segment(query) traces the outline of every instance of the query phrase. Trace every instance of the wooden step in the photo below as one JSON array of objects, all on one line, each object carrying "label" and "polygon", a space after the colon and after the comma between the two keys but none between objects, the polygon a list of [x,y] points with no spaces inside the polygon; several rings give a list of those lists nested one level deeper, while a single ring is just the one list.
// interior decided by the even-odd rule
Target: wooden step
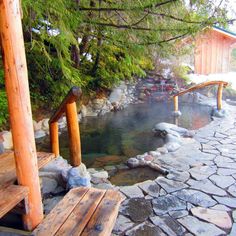
[{"label": "wooden step", "polygon": [[[16,180],[15,159],[14,161],[14,152],[10,151],[9,151],[0,155],[0,185],[5,185],[14,184],[14,183]],[[55,158],[55,156],[53,153],[39,152],[37,153],[38,159],[38,166],[39,170],[41,168]]]},{"label": "wooden step", "polygon": [[81,187],[70,190],[66,195],[49,214],[38,227],[34,230],[33,235],[38,236],[51,235],[64,236],[71,235],[69,236],[88,235],[99,235],[103,236],[108,235],[110,236],[112,230],[118,213],[119,206],[123,199],[120,193],[116,191],[112,190],[103,190],[92,188],[87,188]]},{"label": "wooden step", "polygon": [[0,187],[0,218],[4,216],[4,215],[16,206],[16,205],[22,201],[22,200],[27,199],[28,193],[29,192],[28,187],[17,185],[11,185],[4,187]]}]

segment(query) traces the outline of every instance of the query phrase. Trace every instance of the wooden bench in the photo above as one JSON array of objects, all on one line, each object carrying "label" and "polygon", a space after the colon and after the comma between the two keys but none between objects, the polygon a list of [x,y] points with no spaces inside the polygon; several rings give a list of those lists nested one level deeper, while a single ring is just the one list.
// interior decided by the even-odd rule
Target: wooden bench
[{"label": "wooden bench", "polygon": [[[0,185],[5,185],[14,184],[14,183],[16,180],[16,175],[15,164],[14,153],[13,151],[9,151],[0,155]],[[55,155],[51,153],[41,152],[37,152],[38,162],[38,166],[39,170],[41,168],[55,158]],[[1,194],[0,197],[1,199]]]},{"label": "wooden bench", "polygon": [[65,196],[46,217],[42,222],[33,232],[33,236],[44,236],[46,235],[51,236],[55,235],[60,236],[74,236],[99,235],[103,236],[107,235],[110,236],[112,230],[116,220],[118,214],[119,206],[123,199],[120,193],[116,191],[112,190],[103,190],[92,188],[81,187],[70,190]]},{"label": "wooden bench", "polygon": [[1,218],[8,212],[12,209],[19,203],[23,200],[26,200],[28,195],[28,187],[21,186],[17,185],[11,185],[4,187],[0,187],[0,218]]}]

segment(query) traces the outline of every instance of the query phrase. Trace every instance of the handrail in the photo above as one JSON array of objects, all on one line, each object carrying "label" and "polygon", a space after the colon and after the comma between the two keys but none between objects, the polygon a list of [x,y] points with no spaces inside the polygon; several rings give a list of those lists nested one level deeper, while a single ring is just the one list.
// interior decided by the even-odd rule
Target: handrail
[{"label": "handrail", "polygon": [[185,90],[173,95],[172,97],[174,101],[174,113],[178,114],[180,113],[178,109],[178,97],[186,93],[190,92],[194,90],[203,88],[207,86],[214,85],[218,85],[217,98],[217,109],[220,110],[222,109],[222,95],[223,87],[226,87],[228,84],[228,82],[222,81],[206,81],[208,82],[204,82],[191,87]]},{"label": "handrail", "polygon": [[183,94],[193,91],[193,90],[200,89],[204,87],[212,85],[216,85],[219,84],[217,85],[223,84],[223,85],[225,88],[228,84],[228,82],[222,81],[206,81],[208,82],[204,82],[193,86],[185,90],[173,95],[172,97],[179,96],[183,95]]},{"label": "handrail", "polygon": [[79,87],[75,86],[73,86],[67,94],[61,103],[58,108],[51,117],[49,121],[49,124],[57,121],[61,118],[62,115],[65,111],[65,105],[68,103],[76,102],[81,96],[82,95],[82,91]]},{"label": "handrail", "polygon": [[67,124],[70,143],[70,161],[72,166],[79,166],[81,163],[81,149],[80,134],[78,120],[76,102],[80,97],[81,99],[82,92],[80,88],[75,86],[70,89],[70,90],[50,119],[49,122],[50,134],[50,138],[52,151],[55,155],[56,157],[60,155],[59,152],[59,142],[58,121],[65,112],[66,114]]}]

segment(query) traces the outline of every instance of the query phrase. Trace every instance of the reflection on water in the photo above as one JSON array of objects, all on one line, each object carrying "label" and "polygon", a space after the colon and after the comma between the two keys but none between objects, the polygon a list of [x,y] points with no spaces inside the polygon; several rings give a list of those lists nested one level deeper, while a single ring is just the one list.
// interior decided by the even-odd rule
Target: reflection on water
[{"label": "reflection on water", "polygon": [[[209,123],[210,119],[210,107],[197,105],[198,104],[179,104],[182,114],[177,121],[171,114],[173,110],[173,106],[172,102],[168,103],[161,103],[149,103],[132,105],[121,111],[114,113],[107,113],[106,115],[99,117],[86,117],[80,125],[82,149],[82,158],[84,163],[89,167],[101,167],[105,165],[115,165],[125,161],[129,157],[141,154],[147,151],[154,150],[158,147],[163,145],[162,139],[153,136],[151,130],[156,123],[162,122],[175,123],[182,127],[190,129],[197,129]],[[69,154],[68,146],[69,148],[67,132],[63,132],[60,137],[60,152],[63,157],[67,158]],[[48,145],[40,145],[39,149],[49,148]]]}]

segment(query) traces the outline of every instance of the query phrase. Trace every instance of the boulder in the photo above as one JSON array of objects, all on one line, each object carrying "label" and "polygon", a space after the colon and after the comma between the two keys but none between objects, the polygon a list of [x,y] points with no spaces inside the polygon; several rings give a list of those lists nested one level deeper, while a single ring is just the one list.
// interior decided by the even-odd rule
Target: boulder
[{"label": "boulder", "polygon": [[11,131],[5,131],[2,133],[3,143],[4,149],[12,149],[13,147],[12,135]]}]

